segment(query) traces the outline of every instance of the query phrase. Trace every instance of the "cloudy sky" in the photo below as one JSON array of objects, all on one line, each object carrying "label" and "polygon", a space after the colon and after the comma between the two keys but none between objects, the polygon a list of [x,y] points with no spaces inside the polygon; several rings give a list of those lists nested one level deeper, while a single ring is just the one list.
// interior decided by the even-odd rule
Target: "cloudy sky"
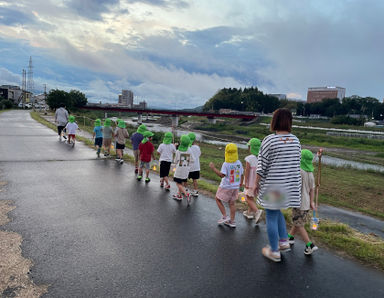
[{"label": "cloudy sky", "polygon": [[183,108],[201,105],[218,90],[224,87],[256,86],[268,93],[286,93],[289,97],[306,99],[307,86],[341,86],[347,88],[347,95],[373,96],[380,99],[384,98],[384,1],[376,0],[158,0],[0,0],[0,84],[21,84],[21,71],[28,66],[29,55],[33,58],[35,91],[42,91],[45,83],[49,89],[57,88],[66,90],[77,89],[85,93],[91,101],[116,101],[121,89],[132,89],[137,99],[145,99],[151,106]]}]

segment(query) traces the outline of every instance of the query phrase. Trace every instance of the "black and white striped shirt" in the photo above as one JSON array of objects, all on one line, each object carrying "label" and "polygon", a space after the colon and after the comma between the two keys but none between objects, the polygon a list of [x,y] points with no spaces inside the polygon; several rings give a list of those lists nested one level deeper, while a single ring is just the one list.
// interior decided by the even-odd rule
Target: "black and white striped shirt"
[{"label": "black and white striped shirt", "polygon": [[258,204],[267,209],[282,209],[293,207],[300,208],[301,198],[301,177],[300,170],[301,148],[300,142],[296,136],[292,134],[286,134],[282,135],[276,134],[272,134],[264,138],[259,151],[257,173],[261,176],[260,183],[260,189],[258,197]]}]

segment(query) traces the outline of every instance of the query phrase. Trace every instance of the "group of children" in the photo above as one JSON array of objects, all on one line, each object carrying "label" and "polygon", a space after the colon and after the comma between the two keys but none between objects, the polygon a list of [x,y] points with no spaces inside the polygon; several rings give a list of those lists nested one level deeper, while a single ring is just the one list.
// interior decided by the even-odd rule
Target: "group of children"
[{"label": "group of children", "polygon": [[[249,208],[242,213],[247,219],[254,220],[257,225],[261,217],[263,210],[257,208],[255,201],[255,190],[256,172],[261,141],[254,137],[248,142],[249,154],[245,159],[245,170],[239,158],[237,145],[230,143],[225,146],[225,160],[219,171],[211,161],[209,167],[222,179],[215,198],[217,205],[222,215],[217,224],[224,224],[232,228],[236,227],[235,217],[236,211],[235,203],[239,196],[245,196]],[[179,143],[174,142],[174,135],[170,132],[165,132],[163,141],[156,150],[159,157],[160,173],[160,186],[166,190],[170,190],[170,181],[169,176],[172,164],[174,164],[173,179],[177,187],[177,193],[173,195],[174,199],[180,201],[185,197],[189,205],[192,196],[198,196],[198,186],[197,182],[200,177],[200,161],[201,151],[199,146],[195,143],[196,136],[193,132],[180,137]],[[292,213],[293,226],[288,235],[290,244],[294,244],[294,235],[299,233],[306,244],[304,254],[312,254],[317,248],[310,240],[304,226],[307,221],[309,210],[316,209],[314,202],[314,192],[315,186],[313,172],[314,168],[312,163],[313,155],[311,151],[304,149],[301,156],[302,195],[300,208],[293,208]],[[96,119],[93,133],[94,143],[99,158],[101,149],[103,146],[105,156],[109,156],[113,138],[115,137],[116,161],[123,164],[123,152],[126,140],[129,136],[124,120],[117,120],[115,131],[111,126],[111,119],[106,119],[102,127],[100,119]],[[152,142],[153,133],[147,130],[146,126],[141,124],[130,139],[132,143],[135,162],[135,171],[138,181],[142,180],[145,169],[145,183],[151,182],[149,177],[151,166],[151,161],[156,161],[155,148]],[[69,139],[75,141],[75,134],[78,127],[73,116],[70,116],[66,128]],[[193,188],[190,192],[187,188],[187,179],[193,179]],[[230,212],[228,217],[224,203],[228,203]],[[244,192],[238,193],[244,186]]]}]

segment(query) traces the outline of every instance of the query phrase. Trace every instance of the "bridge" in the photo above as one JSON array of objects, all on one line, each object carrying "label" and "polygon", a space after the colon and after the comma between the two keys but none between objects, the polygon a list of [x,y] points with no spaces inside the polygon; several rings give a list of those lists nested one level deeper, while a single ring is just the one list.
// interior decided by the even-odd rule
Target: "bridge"
[{"label": "bridge", "polygon": [[123,112],[138,113],[138,123],[142,123],[142,115],[147,114],[168,115],[172,117],[172,126],[178,126],[178,121],[180,116],[194,116],[207,117],[212,124],[216,123],[216,118],[229,118],[249,120],[254,120],[259,116],[255,113],[251,112],[223,113],[205,112],[190,111],[184,110],[172,110],[150,109],[144,109],[124,107],[109,105],[89,104],[81,109],[91,110],[106,111]]}]

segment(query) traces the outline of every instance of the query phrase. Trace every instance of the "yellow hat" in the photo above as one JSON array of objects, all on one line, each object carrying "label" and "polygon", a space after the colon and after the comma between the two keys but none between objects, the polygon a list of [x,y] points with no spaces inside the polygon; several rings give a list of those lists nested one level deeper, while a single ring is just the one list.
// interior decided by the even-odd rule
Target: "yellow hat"
[{"label": "yellow hat", "polygon": [[225,162],[229,163],[233,163],[237,161],[238,159],[238,149],[236,145],[232,143],[230,143],[226,145],[225,152]]}]

